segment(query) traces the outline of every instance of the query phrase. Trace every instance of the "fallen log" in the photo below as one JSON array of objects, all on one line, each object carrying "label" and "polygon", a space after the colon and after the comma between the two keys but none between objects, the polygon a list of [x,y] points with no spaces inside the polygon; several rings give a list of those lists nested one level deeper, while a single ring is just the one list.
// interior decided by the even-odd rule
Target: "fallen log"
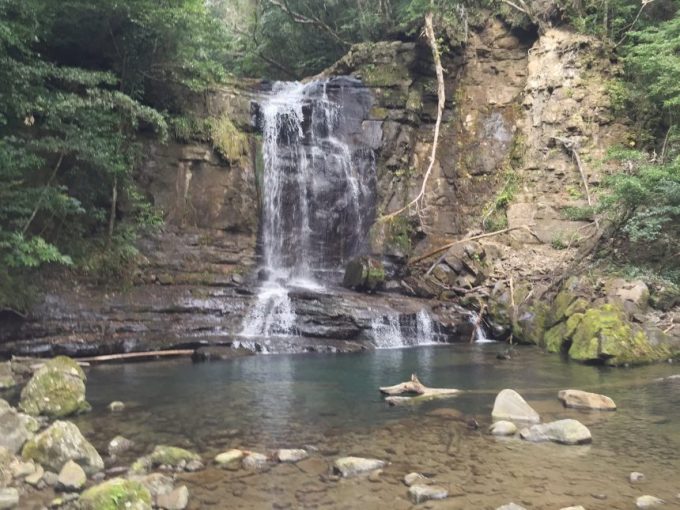
[{"label": "fallen log", "polygon": [[165,350],[141,352],[134,352],[88,357],[78,358],[77,361],[95,363],[132,360],[139,361],[147,359],[154,359],[162,357],[172,357],[191,356],[195,350],[191,349],[177,349],[175,350]]},{"label": "fallen log", "polygon": [[[407,398],[410,402],[408,403],[415,403],[428,400],[453,396],[459,394],[461,390],[450,388],[431,388],[424,385],[420,382],[416,374],[412,374],[410,381],[403,382],[393,386],[379,387],[381,393],[390,396],[385,400],[391,405],[397,405],[406,403]],[[397,397],[397,395],[411,394],[415,396]]]}]

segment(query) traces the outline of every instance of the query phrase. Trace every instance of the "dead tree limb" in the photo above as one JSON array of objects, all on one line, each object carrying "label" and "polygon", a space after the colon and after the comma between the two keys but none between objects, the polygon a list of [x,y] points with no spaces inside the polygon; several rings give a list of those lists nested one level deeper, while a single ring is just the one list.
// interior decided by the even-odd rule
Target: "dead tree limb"
[{"label": "dead tree limb", "polygon": [[382,394],[387,395],[386,401],[391,405],[397,405],[407,403],[412,403],[439,398],[451,397],[461,393],[461,390],[450,388],[431,388],[424,385],[420,382],[416,374],[412,374],[410,380],[393,386],[381,387],[379,389]]},{"label": "dead tree limb", "polygon": [[532,236],[538,239],[538,236],[526,225],[508,228],[492,232],[469,237],[451,242],[437,248],[427,253],[412,259],[408,263],[408,265],[413,265],[417,263],[452,247],[456,245],[470,241],[486,238],[502,234],[521,229],[523,229],[530,233]]},{"label": "dead tree limb", "polygon": [[425,18],[425,34],[432,51],[433,61],[434,59],[438,87],[437,92],[438,98],[437,115],[434,130],[434,135],[428,167],[424,175],[420,191],[416,197],[403,207],[396,211],[384,216],[379,219],[380,222],[385,222],[395,217],[414,206],[418,209],[422,209],[428,181],[435,164],[441,124],[443,112],[445,105],[445,94],[444,71],[441,62],[440,54],[433,26],[433,13],[429,12]]}]

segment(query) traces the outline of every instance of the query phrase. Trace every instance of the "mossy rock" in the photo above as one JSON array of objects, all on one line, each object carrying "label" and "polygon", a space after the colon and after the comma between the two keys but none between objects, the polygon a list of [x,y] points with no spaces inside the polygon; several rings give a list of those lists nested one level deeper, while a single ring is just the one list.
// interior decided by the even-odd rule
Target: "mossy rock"
[{"label": "mossy rock", "polygon": [[19,406],[22,411],[35,416],[42,415],[52,418],[60,418],[88,411],[92,409],[85,399],[85,393],[84,374],[80,368],[70,367],[60,360],[54,364],[50,362],[37,371],[22,390]]},{"label": "mossy rock", "polygon": [[522,343],[528,343],[536,345],[543,345],[544,338],[546,330],[546,324],[549,308],[544,303],[540,302],[530,306],[525,310],[519,310],[519,317],[513,328],[513,333],[516,339]]},{"label": "mossy rock", "polygon": [[561,322],[551,328],[545,333],[544,344],[547,351],[555,353],[561,352],[566,344],[571,338],[583,317],[584,313],[575,313],[565,322]]},{"label": "mossy rock", "polygon": [[194,461],[202,461],[199,455],[182,448],[172,446],[158,445],[148,457],[149,460],[152,466],[170,466],[175,468],[182,467],[187,464]]},{"label": "mossy rock", "polygon": [[629,323],[624,312],[620,307],[610,304],[606,304],[596,308],[592,308],[586,311],[575,330],[572,337],[572,344],[569,350],[569,356],[575,360],[589,362],[600,362],[610,365],[639,364],[662,360],[670,356],[670,349],[666,346],[652,346],[645,333]]},{"label": "mossy rock", "polygon": [[92,487],[84,492],[81,496],[79,501],[81,510],[151,510],[152,506],[152,498],[148,489],[138,481],[127,480],[120,478],[114,478],[103,483]]},{"label": "mossy rock", "polygon": [[22,456],[24,460],[32,460],[40,464],[50,471],[59,472],[65,463],[72,460],[81,466],[88,475],[94,474],[104,469],[104,462],[97,451],[85,438],[74,423],[63,421],[57,421],[48,428],[25,443],[22,450]]},{"label": "mossy rock", "polygon": [[553,301],[549,318],[549,325],[553,326],[557,324],[568,317],[566,313],[571,306],[578,298],[572,291],[567,288],[562,288]]},{"label": "mossy rock", "polygon": [[406,84],[410,85],[412,79],[409,74],[408,67],[395,62],[391,63],[378,64],[367,65],[361,68],[360,73],[363,83],[370,87],[394,87]]},{"label": "mossy rock", "polygon": [[346,267],[343,282],[345,287],[361,291],[373,292],[383,287],[386,279],[385,271],[382,263],[378,260],[368,257],[360,257],[350,261]]},{"label": "mossy rock", "polygon": [[77,377],[83,381],[87,380],[86,374],[80,365],[74,360],[66,356],[57,356],[47,362],[43,368],[57,370],[70,375]]}]

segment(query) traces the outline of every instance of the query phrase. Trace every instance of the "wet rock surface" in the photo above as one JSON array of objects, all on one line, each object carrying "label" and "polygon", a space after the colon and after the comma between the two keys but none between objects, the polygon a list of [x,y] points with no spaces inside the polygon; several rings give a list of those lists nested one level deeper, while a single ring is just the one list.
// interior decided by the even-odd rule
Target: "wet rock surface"
[{"label": "wet rock surface", "polygon": [[525,428],[520,431],[521,438],[531,442],[536,442],[551,441],[568,445],[584,444],[592,442],[592,437],[588,428],[578,421],[573,419],[565,419],[547,423],[534,425],[528,428]]},{"label": "wet rock surface", "polygon": [[531,423],[537,423],[541,420],[539,414],[515,391],[511,389],[504,389],[497,395],[492,412],[492,417],[494,420],[515,421]]},{"label": "wet rock surface", "polygon": [[578,409],[588,409],[610,411],[616,410],[616,405],[612,399],[604,395],[576,390],[569,389],[567,390],[563,390],[558,393],[558,399],[567,407]]}]

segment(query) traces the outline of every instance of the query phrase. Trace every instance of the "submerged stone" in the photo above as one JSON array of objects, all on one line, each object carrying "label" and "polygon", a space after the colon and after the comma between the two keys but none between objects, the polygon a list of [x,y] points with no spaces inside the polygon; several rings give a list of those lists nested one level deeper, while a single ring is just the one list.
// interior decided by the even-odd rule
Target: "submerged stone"
[{"label": "submerged stone", "polygon": [[152,467],[163,466],[169,467],[175,469],[184,469],[196,462],[200,463],[201,459],[199,455],[182,448],[164,445],[158,445],[148,457],[150,463]]},{"label": "submerged stone", "polygon": [[540,416],[515,390],[509,389],[504,389],[497,395],[492,412],[492,418],[497,421],[505,420],[510,421],[520,421],[532,423],[536,423],[540,422]]},{"label": "submerged stone", "polygon": [[80,506],[81,510],[151,510],[152,506],[152,499],[150,493],[139,481],[127,480],[120,478],[115,478],[90,488],[83,493],[80,498]]},{"label": "submerged stone", "polygon": [[130,449],[134,443],[126,438],[122,436],[118,435],[111,440],[107,446],[107,450],[110,456],[114,456],[119,455]]},{"label": "submerged stone", "polygon": [[558,398],[564,405],[566,407],[578,409],[587,409],[613,411],[616,410],[616,405],[612,399],[604,395],[571,389],[561,390],[558,394]]},{"label": "submerged stone", "polygon": [[568,445],[584,444],[592,441],[590,430],[578,421],[573,419],[565,419],[543,424],[534,425],[529,428],[522,429],[520,433],[521,437],[527,441],[536,442],[551,441]]},{"label": "submerged stone", "polygon": [[245,455],[242,450],[234,449],[229,450],[218,454],[214,459],[215,463],[221,466],[225,466],[242,459]]},{"label": "submerged stone", "polygon": [[277,451],[277,457],[279,462],[290,463],[295,463],[300,461],[308,457],[309,455],[306,450],[302,449],[281,449]]},{"label": "submerged stone", "polygon": [[244,469],[253,471],[257,471],[265,469],[269,464],[269,459],[266,455],[258,453],[250,453],[242,459],[242,465]]},{"label": "submerged stone", "polygon": [[345,457],[337,459],[334,463],[334,471],[345,477],[353,476],[359,474],[365,473],[384,467],[387,462],[381,460],[368,458],[352,457]]},{"label": "submerged stone", "polygon": [[645,509],[654,508],[665,504],[665,501],[657,497],[649,495],[644,495],[637,498],[636,503],[636,507],[639,509]]},{"label": "submerged stone", "polygon": [[426,477],[421,474],[416,472],[413,472],[406,475],[405,475],[403,480],[405,484],[406,485],[410,487],[411,486],[418,482],[422,482],[424,483],[427,479]]},{"label": "submerged stone", "polygon": [[517,426],[513,423],[509,421],[502,420],[494,423],[490,426],[489,430],[492,435],[499,436],[510,436],[516,434],[518,430]]},{"label": "submerged stone", "polygon": [[183,485],[167,493],[159,494],[156,499],[156,506],[165,510],[183,510],[188,506],[189,500],[189,492],[187,487]]},{"label": "submerged stone", "polygon": [[432,485],[415,484],[410,487],[408,493],[411,500],[415,505],[429,500],[440,500],[448,498],[448,491],[443,487]]},{"label": "submerged stone", "polygon": [[25,444],[22,451],[23,459],[32,460],[55,472],[59,472],[65,463],[72,460],[79,464],[89,476],[104,469],[104,463],[98,452],[84,437],[76,425],[72,423],[63,421],[57,421]]}]

